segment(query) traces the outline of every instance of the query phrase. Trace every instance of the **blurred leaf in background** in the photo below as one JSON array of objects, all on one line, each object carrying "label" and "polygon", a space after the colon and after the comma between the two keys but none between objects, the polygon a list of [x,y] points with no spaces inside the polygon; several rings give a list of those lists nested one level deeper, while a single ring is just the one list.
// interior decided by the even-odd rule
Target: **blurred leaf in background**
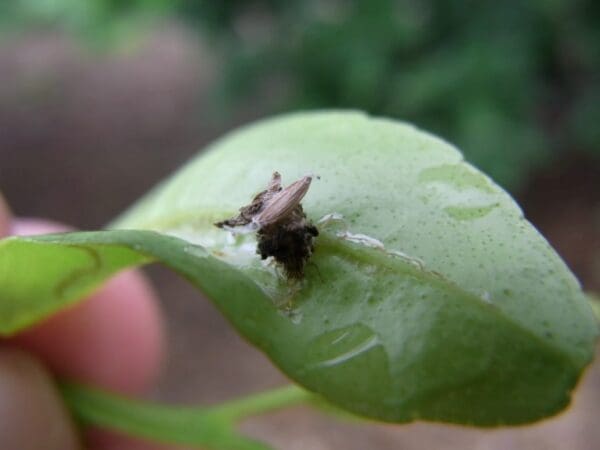
[{"label": "blurred leaf in background", "polygon": [[166,0],[133,0],[125,2],[114,0],[10,0],[0,2],[0,30],[13,33],[34,28],[55,28],[63,30],[83,39],[87,42],[106,47],[117,43],[121,45],[133,37],[148,30],[155,21],[162,16],[170,14],[171,8],[170,2]]},{"label": "blurred leaf in background", "polygon": [[560,152],[582,150],[600,154],[598,95],[600,66],[600,7],[591,1],[518,2],[473,2],[440,0],[420,1],[371,0],[348,2],[262,2],[264,14],[269,14],[271,34],[261,40],[247,38],[240,24],[241,5],[235,9],[236,2],[223,2],[222,36],[237,43],[230,46],[230,61],[223,85],[224,91],[234,98],[253,90],[268,77],[279,76],[286,82],[287,93],[278,106],[282,109],[330,107],[354,107],[373,113],[406,119],[448,138],[464,149],[468,159],[489,173],[504,186],[517,190],[531,170],[553,159]]},{"label": "blurred leaf in background", "polygon": [[19,0],[0,4],[0,16],[4,27],[44,23],[105,40],[128,34],[124,30],[137,29],[150,18],[179,17],[209,38],[214,50],[224,62],[216,93],[215,114],[258,98],[266,113],[313,108],[354,108],[411,121],[456,143],[471,161],[513,192],[523,185],[528,174],[570,152],[585,152],[600,159],[600,3],[590,0],[517,1],[407,0],[319,0],[192,1],[141,0],[126,2],[114,0]]}]

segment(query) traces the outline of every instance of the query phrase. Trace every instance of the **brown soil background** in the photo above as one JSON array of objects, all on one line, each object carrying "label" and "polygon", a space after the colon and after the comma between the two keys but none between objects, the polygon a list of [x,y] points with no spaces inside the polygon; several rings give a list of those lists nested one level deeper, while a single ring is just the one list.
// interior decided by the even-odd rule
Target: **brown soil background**
[{"label": "brown soil background", "polygon": [[[0,44],[0,188],[17,214],[50,218],[86,229],[98,229],[161,179],[176,169],[207,143],[238,124],[261,116],[261,99],[223,122],[214,121],[208,99],[210,83],[219,67],[195,37],[180,28],[167,24],[134,48],[108,54],[80,47],[63,35],[37,32],[3,39]],[[570,410],[558,417],[536,425],[514,429],[482,430],[427,424],[397,426],[337,420],[305,408],[295,408],[248,421],[242,426],[249,434],[266,439],[279,449],[478,449],[591,449],[600,448],[600,427],[596,426],[600,405],[600,367],[597,363],[586,375]],[[192,404],[217,402],[284,384],[286,380],[265,357],[238,337],[208,301],[183,281],[159,266],[148,269],[161,295],[169,326],[169,356],[161,382],[153,396],[163,401]],[[573,156],[543,173],[533,174],[529,185],[518,197],[526,214],[556,248],[589,290],[600,290],[600,168],[584,158]]]}]

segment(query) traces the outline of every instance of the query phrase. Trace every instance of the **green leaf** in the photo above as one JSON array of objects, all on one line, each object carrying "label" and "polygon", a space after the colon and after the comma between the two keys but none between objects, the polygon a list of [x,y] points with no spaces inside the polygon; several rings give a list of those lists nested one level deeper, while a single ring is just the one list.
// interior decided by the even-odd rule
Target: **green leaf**
[{"label": "green leaf", "polygon": [[[406,422],[418,419],[488,426],[530,422],[558,412],[567,405],[573,388],[592,355],[599,328],[577,281],[550,246],[525,219],[514,201],[488,178],[463,161],[461,154],[446,142],[405,124],[346,112],[295,114],[263,122],[230,134],[161,185],[113,225],[113,231],[8,239],[0,243],[0,330],[13,333],[80,297],[118,269],[157,260],[176,270],[204,291],[244,337],[261,349],[294,381],[353,413],[385,421]],[[255,253],[253,235],[232,237],[212,224],[230,216],[262,189],[276,169],[287,184],[310,172],[318,174],[302,205],[313,222],[335,213],[344,219],[321,227],[315,251],[302,282],[288,282],[272,264],[264,264]]]}]

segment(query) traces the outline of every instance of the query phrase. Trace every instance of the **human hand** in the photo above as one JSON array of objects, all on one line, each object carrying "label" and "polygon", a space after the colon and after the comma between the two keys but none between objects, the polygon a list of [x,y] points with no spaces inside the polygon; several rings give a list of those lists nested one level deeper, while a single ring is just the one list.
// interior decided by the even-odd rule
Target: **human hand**
[{"label": "human hand", "polygon": [[[0,448],[19,450],[72,450],[84,448],[91,450],[158,450],[155,446],[97,430],[79,431],[75,426],[55,387],[52,375],[91,384],[127,394],[137,394],[151,386],[158,373],[164,350],[163,325],[155,294],[140,272],[130,271],[118,275],[88,299],[11,338],[0,340]],[[56,223],[37,219],[20,219],[12,217],[0,195],[0,238],[12,234],[26,235],[64,231],[69,228]]]}]

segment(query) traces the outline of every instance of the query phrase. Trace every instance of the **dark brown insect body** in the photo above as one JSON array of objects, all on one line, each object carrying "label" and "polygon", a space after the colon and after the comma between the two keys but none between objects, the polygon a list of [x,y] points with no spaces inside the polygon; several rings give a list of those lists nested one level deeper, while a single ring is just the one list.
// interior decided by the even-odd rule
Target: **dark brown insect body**
[{"label": "dark brown insect body", "polygon": [[251,204],[240,208],[240,212],[237,216],[215,224],[219,228],[249,227],[257,232],[257,252],[263,260],[271,256],[282,265],[286,275],[290,278],[301,279],[304,275],[304,268],[314,249],[314,239],[318,234],[318,230],[307,218],[300,203],[311,183],[312,177],[306,176],[285,188],[281,187],[281,177],[279,173],[275,172],[266,190],[256,195]]}]

